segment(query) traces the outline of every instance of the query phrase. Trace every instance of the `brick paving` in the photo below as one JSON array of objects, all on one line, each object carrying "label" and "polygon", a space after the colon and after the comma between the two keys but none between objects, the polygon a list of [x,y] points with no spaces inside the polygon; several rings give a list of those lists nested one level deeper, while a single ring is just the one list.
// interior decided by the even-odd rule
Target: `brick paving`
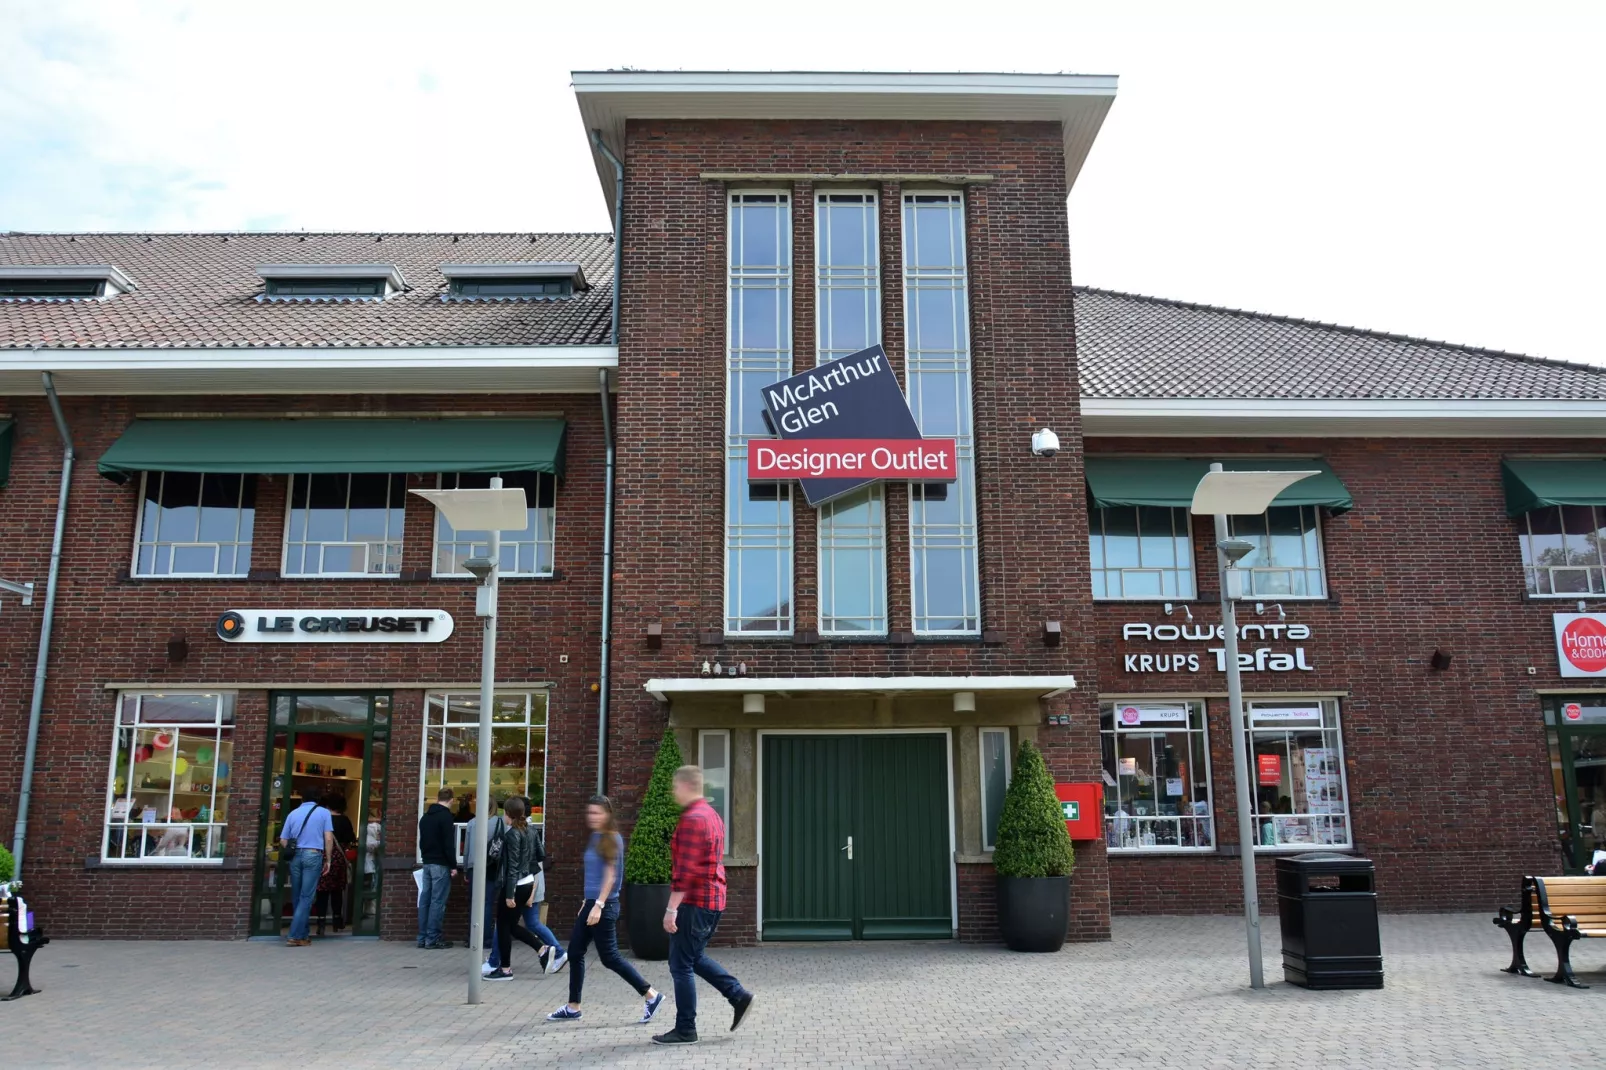
[{"label": "brick paving", "polygon": [[[622,1066],[627,1067],[933,1067],[1029,1066],[1095,1068],[1459,1068],[1599,1065],[1594,1024],[1606,1013],[1606,949],[1585,941],[1574,949],[1588,992],[1502,974],[1510,946],[1485,915],[1415,915],[1384,918],[1385,990],[1313,993],[1282,982],[1274,917],[1266,930],[1269,989],[1248,990],[1240,924],[1232,918],[1117,918],[1111,943],[1071,945],[1056,955],[1027,956],[992,947],[943,943],[767,946],[721,951],[718,957],[758,993],[759,1002],[741,1033],[729,1034],[727,1006],[703,987],[703,1043],[686,1051],[655,1048],[647,1036],[673,1024],[672,998],[650,1028],[634,1024],[641,1004],[613,974],[590,970],[583,1021],[546,1024],[542,1016],[566,998],[566,980],[524,972],[512,982],[486,985],[483,1005],[465,1006],[465,952],[418,952],[410,944],[345,941],[292,950],[271,943],[59,941],[40,951],[34,967],[43,994],[0,1006],[0,1064],[23,1067],[432,1067]],[[1530,963],[1544,971],[1554,963],[1548,941],[1539,933],[1529,940]],[[642,967],[650,982],[668,986],[666,964]],[[534,964],[519,946],[514,967]],[[9,991],[11,956],[0,976]]]}]

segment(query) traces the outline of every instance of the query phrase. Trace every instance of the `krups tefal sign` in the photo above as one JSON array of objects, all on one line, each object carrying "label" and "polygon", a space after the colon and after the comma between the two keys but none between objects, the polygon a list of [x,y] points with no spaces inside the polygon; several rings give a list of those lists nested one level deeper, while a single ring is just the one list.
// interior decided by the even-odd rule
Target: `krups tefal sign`
[{"label": "krups tefal sign", "polygon": [[1574,613],[1559,613],[1553,615],[1560,675],[1564,677],[1606,677],[1606,617],[1600,614]]},{"label": "krups tefal sign", "polygon": [[215,624],[216,635],[229,643],[440,643],[451,637],[455,626],[453,616],[442,610],[371,609],[232,609],[221,614]]},{"label": "krups tefal sign", "polygon": [[881,345],[824,364],[760,390],[765,420],[779,439],[749,441],[747,478],[760,482],[800,482],[807,502],[813,507],[882,479],[938,484],[957,480],[956,442],[951,439],[924,439]]}]

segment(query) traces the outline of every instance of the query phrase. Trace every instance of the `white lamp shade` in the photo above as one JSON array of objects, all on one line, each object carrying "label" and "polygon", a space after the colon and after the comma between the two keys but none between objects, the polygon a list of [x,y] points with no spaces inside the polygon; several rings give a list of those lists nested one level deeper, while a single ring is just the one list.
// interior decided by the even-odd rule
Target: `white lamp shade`
[{"label": "white lamp shade", "polygon": [[528,526],[527,500],[523,487],[495,489],[414,490],[410,492],[433,502],[454,529],[461,531],[491,530],[522,531]]},{"label": "white lamp shade", "polygon": [[742,713],[747,714],[764,714],[766,705],[764,693],[744,693],[742,700]]},{"label": "white lamp shade", "polygon": [[1258,515],[1264,513],[1278,494],[1298,481],[1321,473],[1316,470],[1306,471],[1210,471],[1205,474],[1196,488],[1191,505],[1192,513],[1202,515]]}]

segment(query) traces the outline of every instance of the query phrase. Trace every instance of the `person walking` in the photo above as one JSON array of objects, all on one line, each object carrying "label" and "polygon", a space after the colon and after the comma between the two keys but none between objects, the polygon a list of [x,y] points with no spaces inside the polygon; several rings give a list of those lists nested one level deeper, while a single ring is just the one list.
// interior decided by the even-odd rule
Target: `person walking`
[{"label": "person walking", "polygon": [[281,850],[290,855],[290,884],[293,906],[293,917],[285,946],[310,946],[309,929],[311,912],[319,881],[328,871],[335,845],[329,811],[315,800],[308,799],[295,809],[287,818],[281,830]]},{"label": "person walking", "polygon": [[539,952],[544,945],[530,932],[518,923],[532,900],[535,888],[535,873],[539,866],[537,840],[527,822],[527,808],[522,796],[506,799],[503,808],[507,826],[502,833],[496,935],[498,965],[482,975],[486,980],[511,980],[511,949],[513,940],[517,939]]},{"label": "person walking", "polygon": [[[524,925],[541,943],[538,958],[545,973],[556,974],[567,964],[567,957],[555,935],[541,920],[539,908],[544,899],[543,869],[546,858],[543,833],[539,826],[528,825],[528,831],[533,840],[534,878],[530,900],[522,909],[521,916]],[[494,878],[500,873],[496,865],[492,865],[487,872],[488,907],[486,916],[491,921],[486,930],[490,935],[490,956],[482,968],[482,977],[488,977],[504,964],[495,935],[497,913],[495,905],[500,896],[500,882]],[[499,815],[488,831],[488,845],[507,828],[505,819]],[[526,814],[526,822],[530,807],[527,798],[519,797]]]},{"label": "person walking", "polygon": [[329,811],[335,848],[325,856],[327,864],[318,883],[315,908],[317,915],[317,936],[323,937],[332,905],[334,931],[339,934],[345,926],[345,906],[350,876],[351,858],[356,840],[354,827],[345,813],[347,801],[337,792],[330,792],[320,802]]},{"label": "person walking", "polygon": [[672,868],[670,901],[662,925],[671,936],[669,966],[676,998],[676,1025],[672,1031],[651,1037],[654,1044],[696,1044],[697,976],[712,985],[732,1006],[734,1014],[730,1030],[735,1031],[747,1016],[754,998],[730,972],[706,955],[706,946],[716,930],[726,903],[726,877],[723,864],[725,833],[720,817],[703,796],[703,773],[699,766],[687,765],[675,770],[672,793],[683,812],[671,839]]},{"label": "person walking", "polygon": [[456,828],[453,814],[448,805],[455,795],[450,787],[442,787],[437,793],[436,802],[429,807],[419,821],[419,848],[422,876],[418,904],[419,921],[416,947],[423,949],[450,949],[453,943],[442,939],[442,928],[451,879],[456,876]]},{"label": "person walking", "polygon": [[587,802],[586,819],[591,833],[584,857],[584,899],[571,933],[567,956],[570,963],[569,1001],[546,1016],[549,1021],[579,1020],[582,1016],[581,1005],[585,973],[584,965],[586,950],[595,941],[601,963],[629,983],[644,1000],[644,1010],[638,1024],[650,1023],[663,1001],[665,995],[646,983],[639,972],[618,952],[617,923],[619,912],[619,878],[622,868],[624,842],[617,830],[611,800],[602,795],[595,795]]}]

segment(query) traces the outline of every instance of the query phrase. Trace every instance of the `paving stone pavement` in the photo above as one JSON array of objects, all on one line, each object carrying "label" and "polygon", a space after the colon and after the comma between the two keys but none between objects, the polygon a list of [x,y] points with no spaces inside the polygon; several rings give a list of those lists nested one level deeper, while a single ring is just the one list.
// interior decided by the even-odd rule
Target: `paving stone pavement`
[{"label": "paving stone pavement", "polygon": [[[1382,991],[1312,992],[1282,982],[1275,916],[1266,925],[1267,990],[1248,989],[1241,919],[1215,917],[1118,919],[1109,943],[1072,945],[1052,956],[946,943],[771,945],[716,953],[759,997],[749,1022],[731,1035],[728,1007],[705,986],[700,989],[703,1044],[679,1051],[653,1047],[647,1037],[673,1024],[672,996],[651,1026],[635,1025],[641,1005],[628,986],[590,961],[583,1021],[547,1024],[543,1015],[566,999],[567,975],[538,977],[526,949],[515,947],[515,981],[484,986],[484,1003],[465,1006],[467,951],[424,952],[402,943],[328,940],[300,950],[265,942],[55,942],[40,951],[33,970],[44,994],[0,1005],[0,1067],[139,1067],[456,1068],[541,1066],[899,1068],[1012,1066],[1202,1070],[1217,1068],[1361,1068],[1367,1070],[1599,1066],[1599,1023],[1606,1019],[1606,949],[1587,941],[1574,948],[1586,992],[1503,974],[1510,944],[1485,915],[1413,915],[1383,919],[1386,986]],[[1546,973],[1555,960],[1543,933],[1529,937],[1529,962]],[[666,964],[645,963],[648,981],[668,988]],[[9,991],[12,957],[4,954],[0,982]]]}]

